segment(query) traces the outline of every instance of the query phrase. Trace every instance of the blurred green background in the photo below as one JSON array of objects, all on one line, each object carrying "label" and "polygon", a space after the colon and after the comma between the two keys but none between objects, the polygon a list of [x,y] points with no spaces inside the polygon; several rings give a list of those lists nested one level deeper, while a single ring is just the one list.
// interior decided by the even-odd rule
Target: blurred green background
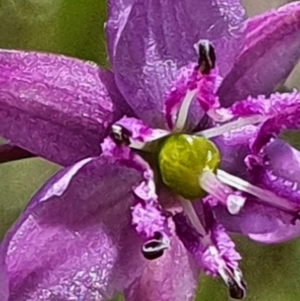
[{"label": "blurred green background", "polygon": [[[0,48],[26,49],[60,53],[88,60],[92,60],[102,65],[107,65],[104,37],[102,28],[105,17],[105,0],[0,0]],[[252,243],[246,239],[236,237],[236,241],[243,258],[242,267],[248,286],[248,301],[291,301],[300,300],[300,240],[277,246],[263,246]],[[56,171],[59,167],[39,159],[29,159],[22,161],[0,165],[0,235],[2,236],[14,221],[31,196],[41,185],[47,179]],[[197,299],[203,301],[223,301],[228,299],[225,288],[220,281],[202,277],[199,285]],[[289,133],[284,137],[297,146],[300,146],[298,133]]]}]

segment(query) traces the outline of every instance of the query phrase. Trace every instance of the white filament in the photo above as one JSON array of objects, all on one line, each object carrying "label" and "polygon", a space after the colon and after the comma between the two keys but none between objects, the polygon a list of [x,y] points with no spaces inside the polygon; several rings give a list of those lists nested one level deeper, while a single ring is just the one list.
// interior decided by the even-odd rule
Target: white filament
[{"label": "white filament", "polygon": [[292,206],[294,205],[286,199],[279,196],[268,190],[263,189],[251,184],[250,183],[232,175],[227,173],[222,170],[217,170],[217,178],[224,183],[241,191],[245,192],[254,196],[261,200],[264,203],[278,208],[288,212],[296,212],[297,210],[296,206]]},{"label": "white filament", "polygon": [[195,90],[189,90],[186,94],[184,98],[181,103],[180,107],[178,111],[176,122],[174,127],[174,131],[177,132],[179,132],[183,130],[186,123],[187,118],[190,106],[197,92],[196,88]]},{"label": "white filament", "polygon": [[192,201],[187,200],[183,198],[180,198],[180,202],[185,213],[188,217],[190,221],[199,234],[204,237],[205,235],[206,237],[206,231],[200,221],[191,202]]},{"label": "white filament", "polygon": [[148,138],[147,136],[147,141],[143,142],[131,139],[129,147],[136,150],[142,150],[148,152],[152,152],[152,146],[160,139],[169,135],[170,133],[169,131],[160,129],[154,129],[152,135],[151,134]]},{"label": "white filament", "polygon": [[248,125],[260,123],[266,120],[267,118],[266,116],[258,115],[254,115],[254,116],[239,118],[239,119],[225,124],[220,126],[204,130],[196,133],[196,135],[204,137],[208,139],[222,135],[225,133]]}]

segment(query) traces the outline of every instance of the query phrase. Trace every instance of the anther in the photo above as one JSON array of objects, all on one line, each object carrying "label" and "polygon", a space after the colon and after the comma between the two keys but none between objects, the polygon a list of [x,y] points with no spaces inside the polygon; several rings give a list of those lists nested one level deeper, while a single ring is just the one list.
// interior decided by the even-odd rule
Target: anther
[{"label": "anther", "polygon": [[228,293],[230,297],[231,298],[237,300],[241,300],[245,298],[246,294],[246,283],[244,282],[242,272],[237,268],[233,269],[229,267],[224,268],[226,269],[220,269],[219,274],[225,283],[228,289]]},{"label": "anther", "polygon": [[229,295],[232,299],[241,300],[245,298],[245,290],[238,286],[237,283],[233,281],[234,282],[228,283],[228,289]]},{"label": "anther", "polygon": [[215,68],[216,57],[215,53],[214,48],[211,43],[207,40],[201,40],[198,45],[198,56],[199,54],[197,70],[198,69],[202,74],[209,74],[211,70]]},{"label": "anther", "polygon": [[238,269],[237,269],[233,271],[233,277],[231,277],[227,284],[228,288],[229,295],[232,299],[241,300],[245,298],[246,294],[246,285],[243,279],[241,271]]},{"label": "anther", "polygon": [[145,243],[142,247],[142,253],[144,257],[148,260],[154,260],[162,256],[164,252],[169,246],[168,242],[164,240],[162,235],[158,232],[156,233],[155,233],[154,237]]},{"label": "anther", "polygon": [[109,135],[116,145],[120,146],[123,145],[130,145],[130,140],[131,132],[125,128],[119,125],[115,124],[111,127],[110,135]]}]

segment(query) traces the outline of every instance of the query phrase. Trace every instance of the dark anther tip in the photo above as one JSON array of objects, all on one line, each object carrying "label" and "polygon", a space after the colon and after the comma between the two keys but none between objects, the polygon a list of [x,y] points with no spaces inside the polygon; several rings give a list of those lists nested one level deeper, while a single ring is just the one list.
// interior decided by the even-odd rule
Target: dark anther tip
[{"label": "dark anther tip", "polygon": [[155,233],[154,238],[146,242],[142,247],[142,253],[144,257],[148,260],[154,260],[162,256],[164,252],[168,247],[168,245],[167,243],[163,241],[162,236],[160,233]]},{"label": "dark anther tip", "polygon": [[160,250],[151,251],[147,250],[146,252],[144,248],[142,248],[142,252],[145,259],[150,260],[154,260],[160,258],[164,253],[164,249]]},{"label": "dark anther tip", "polygon": [[233,299],[237,300],[241,300],[245,298],[246,294],[246,283],[244,282],[242,274],[240,270],[238,269],[237,269],[233,271],[233,277],[230,277],[230,279],[227,284],[228,288],[229,296]]},{"label": "dark anther tip", "polygon": [[244,299],[246,295],[246,291],[245,287],[240,287],[236,284],[238,283],[233,283],[228,286],[228,288],[229,296],[233,299],[240,300]]},{"label": "dark anther tip", "polygon": [[125,128],[120,125],[115,124],[111,127],[110,131],[110,135],[109,133],[110,138],[114,141],[116,145],[130,145],[130,140],[131,132]]},{"label": "dark anther tip", "polygon": [[209,74],[211,70],[215,68],[216,57],[214,48],[211,43],[207,40],[201,40],[198,45],[198,54],[199,56],[198,61],[198,65],[197,67],[199,71],[203,74]]}]

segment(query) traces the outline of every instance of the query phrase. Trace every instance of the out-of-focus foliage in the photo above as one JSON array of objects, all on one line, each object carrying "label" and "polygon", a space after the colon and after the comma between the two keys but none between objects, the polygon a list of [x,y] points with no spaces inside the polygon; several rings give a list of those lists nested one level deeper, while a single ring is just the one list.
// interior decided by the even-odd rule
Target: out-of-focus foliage
[{"label": "out-of-focus foliage", "polygon": [[[103,24],[105,17],[105,0],[0,0],[0,48],[8,48],[34,50],[61,53],[83,59],[95,61],[100,64],[107,65],[103,29]],[[300,299],[300,288],[298,284],[300,280],[300,239],[280,246],[260,246],[251,242],[244,238],[237,238],[238,247],[243,257],[242,267],[249,289],[247,301],[294,301]],[[23,161],[0,165],[0,235],[2,236],[18,215],[30,197],[55,170],[59,167],[39,159],[31,159]],[[209,279],[205,277],[200,279],[197,301],[222,301],[227,300],[225,287],[221,281]],[[296,146],[300,146],[299,132],[284,136]],[[270,3],[265,7],[271,7],[272,0],[264,0],[263,4]],[[253,5],[253,0],[245,0],[245,4]]]},{"label": "out-of-focus foliage", "polygon": [[38,187],[42,185],[58,168],[55,164],[51,164],[39,159],[29,159],[23,161],[0,165],[0,189],[1,193],[0,198],[0,235],[2,238],[6,231],[15,220],[26,203]]},{"label": "out-of-focus foliage", "polygon": [[0,48],[7,48],[37,50],[51,52],[60,53],[88,60],[92,60],[98,63],[106,64],[105,45],[103,30],[103,21],[105,17],[105,8],[106,4],[104,0],[0,0]]}]

